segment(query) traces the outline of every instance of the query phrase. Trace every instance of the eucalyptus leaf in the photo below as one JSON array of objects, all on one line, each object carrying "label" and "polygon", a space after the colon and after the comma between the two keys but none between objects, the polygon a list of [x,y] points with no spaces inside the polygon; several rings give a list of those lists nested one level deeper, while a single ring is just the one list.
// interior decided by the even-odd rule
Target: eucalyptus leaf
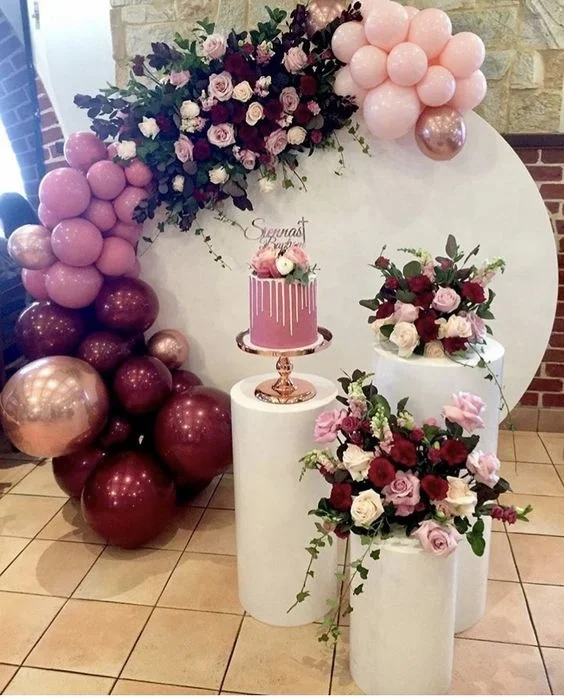
[{"label": "eucalyptus leaf", "polygon": [[406,278],[420,275],[422,272],[422,267],[420,261],[414,260],[405,265],[403,269],[403,274]]}]

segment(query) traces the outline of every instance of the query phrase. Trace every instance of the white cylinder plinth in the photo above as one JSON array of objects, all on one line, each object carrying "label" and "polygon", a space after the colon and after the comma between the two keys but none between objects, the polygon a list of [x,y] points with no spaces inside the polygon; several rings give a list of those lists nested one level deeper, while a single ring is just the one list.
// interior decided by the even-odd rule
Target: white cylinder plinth
[{"label": "white cylinder plinth", "polygon": [[315,420],[321,412],[333,408],[337,392],[335,384],[323,378],[311,375],[297,375],[315,385],[317,396],[306,402],[294,405],[269,404],[256,399],[253,392],[259,383],[275,376],[262,375],[248,378],[235,385],[231,390],[238,577],[239,598],[244,609],[258,621],[277,626],[299,626],[318,620],[326,613],[326,601],[337,597],[337,546],[325,547],[314,566],[315,576],[308,581],[310,597],[287,614],[302,585],[309,558],[304,548],[316,534],[314,518],[307,513],[316,507],[319,500],[329,495],[329,487],[317,473],[310,471],[299,481],[301,467],[299,460],[315,447],[313,436]]},{"label": "white cylinder plinth", "polygon": [[488,579],[491,550],[491,541],[492,521],[490,517],[484,517],[484,538],[486,542],[486,546],[483,556],[479,557],[475,555],[466,539],[459,544],[457,552],[457,595],[455,632],[460,633],[474,626],[484,615],[486,608]]},{"label": "white cylinder plinth", "polygon": [[[369,569],[368,579],[364,583],[364,592],[356,597],[351,594],[352,611],[350,622],[350,668],[352,677],[362,691],[370,695],[392,695],[447,694],[451,683],[454,642],[456,556],[438,557],[425,553],[416,540],[404,538],[392,538],[381,545],[380,560],[375,561],[366,556],[363,565]],[[351,560],[360,558],[364,550],[358,537],[350,536]]]}]

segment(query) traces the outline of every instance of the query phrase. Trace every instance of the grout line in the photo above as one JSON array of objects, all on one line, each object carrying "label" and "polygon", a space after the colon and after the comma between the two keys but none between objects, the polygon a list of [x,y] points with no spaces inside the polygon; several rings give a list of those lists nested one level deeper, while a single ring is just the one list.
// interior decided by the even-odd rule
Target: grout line
[{"label": "grout line", "polygon": [[145,680],[134,680],[127,678],[117,678],[111,677],[108,679],[115,679],[116,681],[110,691],[110,695],[118,681],[133,682],[141,684],[152,685],[157,685],[163,687],[169,687],[173,686],[188,689],[192,689],[201,690],[207,692],[213,691],[208,688],[189,685],[182,685],[159,682],[153,682]]},{"label": "grout line", "polygon": [[227,677],[228,672],[232,658],[234,654],[237,643],[242,630],[242,625],[247,615],[245,611],[241,618],[241,620],[235,636],[234,640],[225,669],[220,685],[219,689],[217,690],[219,695],[223,690],[224,684]]}]

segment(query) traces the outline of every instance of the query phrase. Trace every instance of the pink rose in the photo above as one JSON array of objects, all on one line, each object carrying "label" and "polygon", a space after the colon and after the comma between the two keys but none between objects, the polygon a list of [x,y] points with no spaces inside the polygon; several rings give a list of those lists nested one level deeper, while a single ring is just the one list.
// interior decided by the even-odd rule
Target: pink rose
[{"label": "pink rose", "polygon": [[459,315],[466,318],[470,323],[472,330],[472,335],[469,339],[473,342],[482,342],[486,339],[487,333],[486,323],[473,311],[470,312],[461,312]]},{"label": "pink rose", "polygon": [[285,112],[289,114],[293,114],[296,110],[299,104],[300,99],[296,90],[294,87],[287,87],[282,90],[280,97],[280,101]]},{"label": "pink rose", "polygon": [[234,127],[230,124],[220,124],[216,125],[212,125],[207,132],[208,139],[211,144],[221,148],[224,148],[235,143]]},{"label": "pink rose", "polygon": [[179,160],[184,163],[193,160],[193,151],[194,147],[192,141],[185,135],[183,134],[179,136],[179,138],[174,145],[175,153],[178,159]]},{"label": "pink rose", "polygon": [[190,81],[191,75],[189,71],[182,71],[178,72],[173,70],[170,75],[170,83],[178,89],[186,85]]},{"label": "pink rose", "polygon": [[423,423],[424,425],[433,426],[438,426],[438,421],[437,419],[433,417],[428,417],[430,418],[425,419]]},{"label": "pink rose", "polygon": [[307,56],[301,47],[293,47],[284,55],[283,64],[287,71],[291,73],[296,73],[302,70],[307,64],[308,60]]},{"label": "pink rose", "polygon": [[309,111],[315,116],[317,116],[320,112],[321,111],[320,107],[318,103],[314,101],[310,101],[307,105]]},{"label": "pink rose", "polygon": [[276,261],[278,258],[278,252],[273,246],[266,246],[257,251],[251,260],[251,266],[259,278],[277,278],[281,276],[276,267]]},{"label": "pink rose", "polygon": [[268,136],[265,142],[266,150],[270,153],[275,156],[279,155],[286,147],[288,143],[287,138],[287,132],[283,129],[278,129]]},{"label": "pink rose", "polygon": [[245,168],[249,170],[253,170],[256,164],[256,160],[257,156],[253,151],[235,146],[233,149],[233,154],[236,160],[242,164]]},{"label": "pink rose", "polygon": [[454,289],[446,287],[440,287],[435,294],[432,304],[433,308],[442,313],[450,313],[460,306],[461,299]]},{"label": "pink rose", "polygon": [[481,451],[474,451],[469,456],[467,462],[467,467],[470,473],[474,475],[476,481],[492,488],[499,482],[499,472],[501,465],[499,459],[493,454],[485,454]]},{"label": "pink rose", "polygon": [[417,529],[412,532],[411,536],[418,539],[423,549],[427,552],[437,556],[445,556],[450,554],[456,549],[458,544],[463,538],[452,524],[448,524],[442,525],[433,520],[429,519],[422,522]]},{"label": "pink rose", "polygon": [[418,319],[419,315],[420,309],[412,304],[408,303],[404,303],[398,300],[395,305],[395,310],[393,316],[395,322],[407,322],[412,323]]},{"label": "pink rose", "polygon": [[310,269],[310,261],[309,257],[302,246],[295,245],[288,248],[284,254],[285,257],[291,261],[303,271],[306,272]]},{"label": "pink rose", "polygon": [[200,101],[203,111],[210,111],[217,104],[217,100],[213,97],[208,96],[204,91],[200,97]]},{"label": "pink rose", "polygon": [[315,441],[318,443],[329,443],[336,440],[338,431],[342,420],[346,415],[346,410],[336,410],[324,412],[318,416],[315,424],[314,435]]},{"label": "pink rose", "polygon": [[386,503],[393,503],[396,507],[396,516],[405,517],[411,515],[414,511],[416,506],[420,501],[420,480],[410,471],[405,472],[397,470],[395,479],[393,482],[385,486],[382,492]]},{"label": "pink rose", "polygon": [[485,404],[482,399],[477,396],[467,393],[461,392],[452,396],[453,404],[444,407],[442,413],[445,418],[459,425],[469,433],[484,427],[484,422],[481,416],[486,408]]},{"label": "pink rose", "polygon": [[210,76],[209,83],[208,92],[210,96],[215,98],[219,101],[227,101],[232,97],[233,91],[233,83],[230,73],[224,71],[219,74],[213,74]]},{"label": "pink rose", "polygon": [[435,269],[434,271],[435,263],[432,261],[427,263],[423,266],[422,274],[428,278],[431,282],[435,282]]},{"label": "pink rose", "polygon": [[208,36],[205,40],[202,47],[202,56],[212,59],[219,59],[225,54],[227,47],[227,43],[225,37],[216,33]]}]

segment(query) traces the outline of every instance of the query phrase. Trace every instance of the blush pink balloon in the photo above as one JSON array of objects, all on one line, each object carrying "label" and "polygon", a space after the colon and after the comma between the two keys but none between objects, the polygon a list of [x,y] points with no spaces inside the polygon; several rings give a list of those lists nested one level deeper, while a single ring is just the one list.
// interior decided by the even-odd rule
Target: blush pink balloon
[{"label": "blush pink balloon", "polygon": [[375,136],[387,140],[397,139],[405,135],[416,123],[421,111],[421,105],[418,97],[415,88],[399,86],[389,80],[368,93],[363,106],[364,116],[369,131]]},{"label": "blush pink balloon", "polygon": [[122,238],[130,243],[134,246],[138,243],[142,233],[143,228],[142,224],[126,224],[121,221],[117,221],[116,225],[111,230],[109,235]]},{"label": "blush pink balloon", "polygon": [[50,210],[42,203],[40,203],[38,209],[38,216],[42,224],[49,229],[53,229],[62,219],[61,215],[56,214]]},{"label": "blush pink balloon", "polygon": [[107,152],[106,147],[102,141],[94,134],[90,132],[76,132],[69,135],[64,145],[64,154],[65,158],[71,167],[76,168],[85,172],[96,162],[107,158]]},{"label": "blush pink balloon", "polygon": [[447,44],[452,35],[452,24],[450,18],[444,11],[433,8],[429,8],[421,11],[414,16],[411,20],[408,37],[409,41],[414,43],[421,47],[429,59],[434,58],[440,54]]},{"label": "blush pink balloon", "polygon": [[409,87],[417,84],[426,75],[428,67],[427,57],[424,51],[416,44],[409,42],[404,42],[397,45],[392,49],[387,58],[387,71],[391,80],[398,85]]},{"label": "blush pink balloon", "polygon": [[46,287],[46,275],[50,268],[38,270],[22,269],[22,282],[24,287],[33,298],[39,301],[49,300],[49,296]]},{"label": "blush pink balloon", "polygon": [[51,171],[44,176],[39,187],[39,195],[41,203],[54,214],[64,218],[70,218],[78,216],[84,212],[90,202],[91,196],[90,188],[84,173],[74,168],[61,167]]},{"label": "blush pink balloon", "polygon": [[351,22],[342,23],[334,33],[331,45],[334,54],[338,59],[344,63],[349,63],[352,57],[360,48],[368,43],[365,35],[363,23],[359,22]]},{"label": "blush pink balloon", "polygon": [[100,231],[104,232],[108,231],[116,224],[117,218],[111,202],[95,198],[93,198],[88,207],[84,213],[84,217],[99,229]]},{"label": "blush pink balloon", "polygon": [[113,200],[123,191],[127,184],[125,175],[122,167],[115,163],[109,160],[96,162],[88,171],[87,179],[94,196],[100,199],[107,200]]},{"label": "blush pink balloon", "polygon": [[56,226],[52,233],[51,244],[53,251],[61,262],[77,267],[83,267],[94,264],[102,252],[103,240],[101,232],[90,221],[81,218],[65,219]]},{"label": "blush pink balloon", "polygon": [[349,66],[345,66],[336,73],[334,85],[334,91],[337,95],[345,97],[346,96],[351,97],[354,102],[361,108],[367,93],[365,89],[363,89],[353,80]]},{"label": "blush pink balloon", "polygon": [[141,270],[141,266],[140,261],[138,257],[135,257],[135,260],[133,265],[131,269],[127,271],[124,275],[126,277],[134,278],[138,278],[140,276]]},{"label": "blush pink balloon", "polygon": [[485,47],[483,42],[480,37],[471,32],[462,32],[453,36],[449,41],[440,56],[440,64],[446,68],[453,74],[455,78],[467,78],[480,68],[485,58]]},{"label": "blush pink balloon", "polygon": [[94,266],[80,267],[70,266],[58,261],[46,273],[46,288],[50,299],[56,303],[67,308],[79,309],[90,305],[96,298],[102,288],[103,276]]},{"label": "blush pink balloon", "polygon": [[133,246],[128,242],[122,238],[112,236],[107,238],[103,242],[103,249],[96,263],[98,270],[108,276],[119,276],[123,275],[133,268],[136,255]]},{"label": "blush pink balloon", "polygon": [[457,111],[462,112],[470,111],[476,108],[483,100],[487,93],[487,81],[482,71],[477,70],[467,78],[460,78],[456,80],[456,88],[453,96],[449,103],[450,106],[454,107]]},{"label": "blush pink balloon", "polygon": [[132,160],[130,164],[125,167],[124,171],[128,184],[138,187],[145,187],[150,184],[153,178],[152,172],[148,166],[137,158]]},{"label": "blush pink balloon", "polygon": [[387,54],[383,50],[371,45],[366,45],[358,50],[353,56],[350,62],[349,67],[351,76],[354,82],[364,90],[369,90],[379,85],[388,77],[386,68]]},{"label": "blush pink balloon", "polygon": [[412,6],[405,6],[405,9],[408,15],[409,20],[411,21],[420,11],[419,9]]},{"label": "blush pink balloon", "polygon": [[419,97],[423,104],[427,106],[434,107],[442,106],[451,100],[455,92],[456,84],[454,76],[446,68],[436,65],[429,68],[424,78],[417,84],[416,89]]},{"label": "blush pink balloon", "polygon": [[141,201],[145,200],[148,196],[146,190],[136,187],[128,186],[123,191],[115,200],[113,203],[116,214],[119,220],[127,224],[132,224],[136,222],[133,216],[134,211]]},{"label": "blush pink balloon", "polygon": [[368,42],[377,47],[386,51],[390,51],[394,46],[406,40],[409,28],[409,18],[405,8],[396,2],[391,1],[375,8],[368,16],[365,21],[365,31]]}]

